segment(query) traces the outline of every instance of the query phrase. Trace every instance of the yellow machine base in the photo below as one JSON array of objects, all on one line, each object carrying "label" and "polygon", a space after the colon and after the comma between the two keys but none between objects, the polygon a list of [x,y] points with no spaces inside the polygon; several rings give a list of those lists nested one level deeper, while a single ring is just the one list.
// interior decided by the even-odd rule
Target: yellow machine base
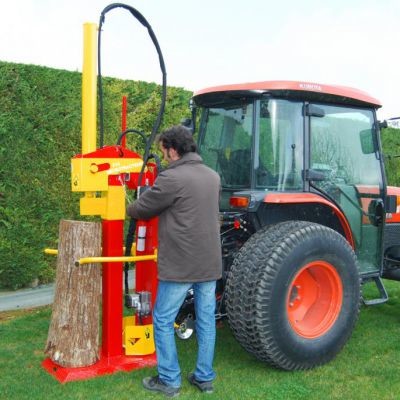
[{"label": "yellow machine base", "polygon": [[129,317],[123,317],[123,345],[125,349],[125,355],[146,355],[153,354],[155,351],[153,324],[145,325],[135,325],[135,317],[131,316]]}]

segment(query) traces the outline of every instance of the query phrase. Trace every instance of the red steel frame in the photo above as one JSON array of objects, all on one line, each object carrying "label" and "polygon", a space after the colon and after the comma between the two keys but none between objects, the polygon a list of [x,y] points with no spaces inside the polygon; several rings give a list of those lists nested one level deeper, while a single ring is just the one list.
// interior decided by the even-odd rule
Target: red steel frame
[{"label": "red steel frame", "polygon": [[[125,356],[122,341],[123,319],[123,262],[104,262],[102,266],[102,344],[100,360],[91,366],[72,368],[60,366],[48,358],[43,361],[42,366],[61,383],[77,380],[82,380],[119,371],[128,371],[145,367],[151,367],[156,365],[156,354],[141,356]],[[123,256],[123,236],[124,220],[102,220],[102,244],[104,257]],[[155,261],[137,261],[136,266],[136,291],[150,291],[152,295],[152,303],[154,306],[157,286],[157,269]],[[157,218],[149,221],[139,221],[138,224],[146,225],[146,243],[144,252],[138,252],[138,255],[153,254],[157,247]],[[121,180],[116,176],[110,176],[110,185],[122,185]],[[150,315],[142,320],[143,324],[153,323]]]},{"label": "red steel frame", "polygon": [[[124,96],[122,98],[122,103],[121,122],[121,127],[123,133],[127,128],[127,98],[128,97]],[[126,146],[126,137],[125,135],[122,139],[121,144],[121,145],[124,149]]]}]

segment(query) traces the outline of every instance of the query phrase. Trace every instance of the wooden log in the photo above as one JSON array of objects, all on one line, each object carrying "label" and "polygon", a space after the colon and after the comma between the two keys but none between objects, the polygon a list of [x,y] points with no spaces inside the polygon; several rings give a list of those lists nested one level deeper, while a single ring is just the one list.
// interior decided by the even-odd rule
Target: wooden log
[{"label": "wooden log", "polygon": [[101,266],[97,264],[87,264],[76,266],[74,262],[82,257],[101,256],[101,222],[92,222],[61,220],[59,228],[59,241],[54,301],[45,352],[52,361],[63,367],[79,367],[91,365],[99,360],[99,331],[101,288]]}]

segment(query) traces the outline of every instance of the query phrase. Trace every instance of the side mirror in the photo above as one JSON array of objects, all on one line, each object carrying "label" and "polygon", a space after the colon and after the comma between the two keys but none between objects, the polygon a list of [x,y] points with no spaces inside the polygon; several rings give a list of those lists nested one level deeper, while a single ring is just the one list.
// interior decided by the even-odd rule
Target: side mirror
[{"label": "side mirror", "polygon": [[385,119],[384,121],[378,121],[378,125],[380,129],[387,128],[388,128],[388,123]]},{"label": "side mirror", "polygon": [[193,118],[185,118],[181,120],[181,125],[182,125],[189,129],[192,133],[194,135],[196,130],[196,126],[197,110],[196,106],[195,106],[193,101],[191,98],[189,105],[191,111],[192,117]]},{"label": "side mirror", "polygon": [[188,128],[190,128],[192,125],[192,120],[189,118],[185,118],[180,121],[180,124]]},{"label": "side mirror", "polygon": [[364,154],[370,154],[374,153],[377,149],[377,144],[375,138],[374,132],[370,129],[368,129],[360,131],[360,140],[362,152]]},{"label": "side mirror", "polygon": [[303,111],[304,115],[308,116],[313,117],[321,118],[325,116],[325,112],[324,109],[313,104],[308,104],[303,107]]},{"label": "side mirror", "polygon": [[328,178],[326,172],[320,171],[316,169],[310,169],[306,170],[303,170],[302,173],[303,180],[307,181],[311,181],[320,182],[328,180]]},{"label": "side mirror", "polygon": [[185,127],[189,130],[192,135],[194,134],[194,125],[192,119],[189,118],[185,118],[181,120],[181,125]]}]

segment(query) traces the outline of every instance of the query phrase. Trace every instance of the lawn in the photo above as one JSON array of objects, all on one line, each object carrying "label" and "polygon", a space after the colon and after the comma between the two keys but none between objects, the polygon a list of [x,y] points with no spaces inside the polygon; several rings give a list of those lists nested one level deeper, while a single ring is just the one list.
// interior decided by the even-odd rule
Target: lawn
[{"label": "lawn", "polygon": [[[400,372],[400,282],[386,282],[390,298],[386,304],[373,307],[363,307],[352,338],[335,360],[324,366],[310,371],[286,372],[274,369],[256,360],[239,346],[233,337],[226,322],[218,330],[215,368],[218,376],[215,385],[215,394],[203,395],[184,381],[180,399],[200,399],[206,397],[210,399],[305,399],[309,400],[334,399],[400,399],[400,383],[398,379]],[[159,399],[164,397],[143,391],[141,387],[142,377],[155,374],[155,368],[126,373],[122,372],[85,381],[80,381],[61,384],[43,370],[40,363],[44,358],[43,349],[46,341],[51,312],[50,306],[32,310],[0,313],[0,399],[77,399]],[[184,375],[191,371],[195,362],[196,352],[196,342],[194,338],[185,341],[177,340],[182,370]]]}]

